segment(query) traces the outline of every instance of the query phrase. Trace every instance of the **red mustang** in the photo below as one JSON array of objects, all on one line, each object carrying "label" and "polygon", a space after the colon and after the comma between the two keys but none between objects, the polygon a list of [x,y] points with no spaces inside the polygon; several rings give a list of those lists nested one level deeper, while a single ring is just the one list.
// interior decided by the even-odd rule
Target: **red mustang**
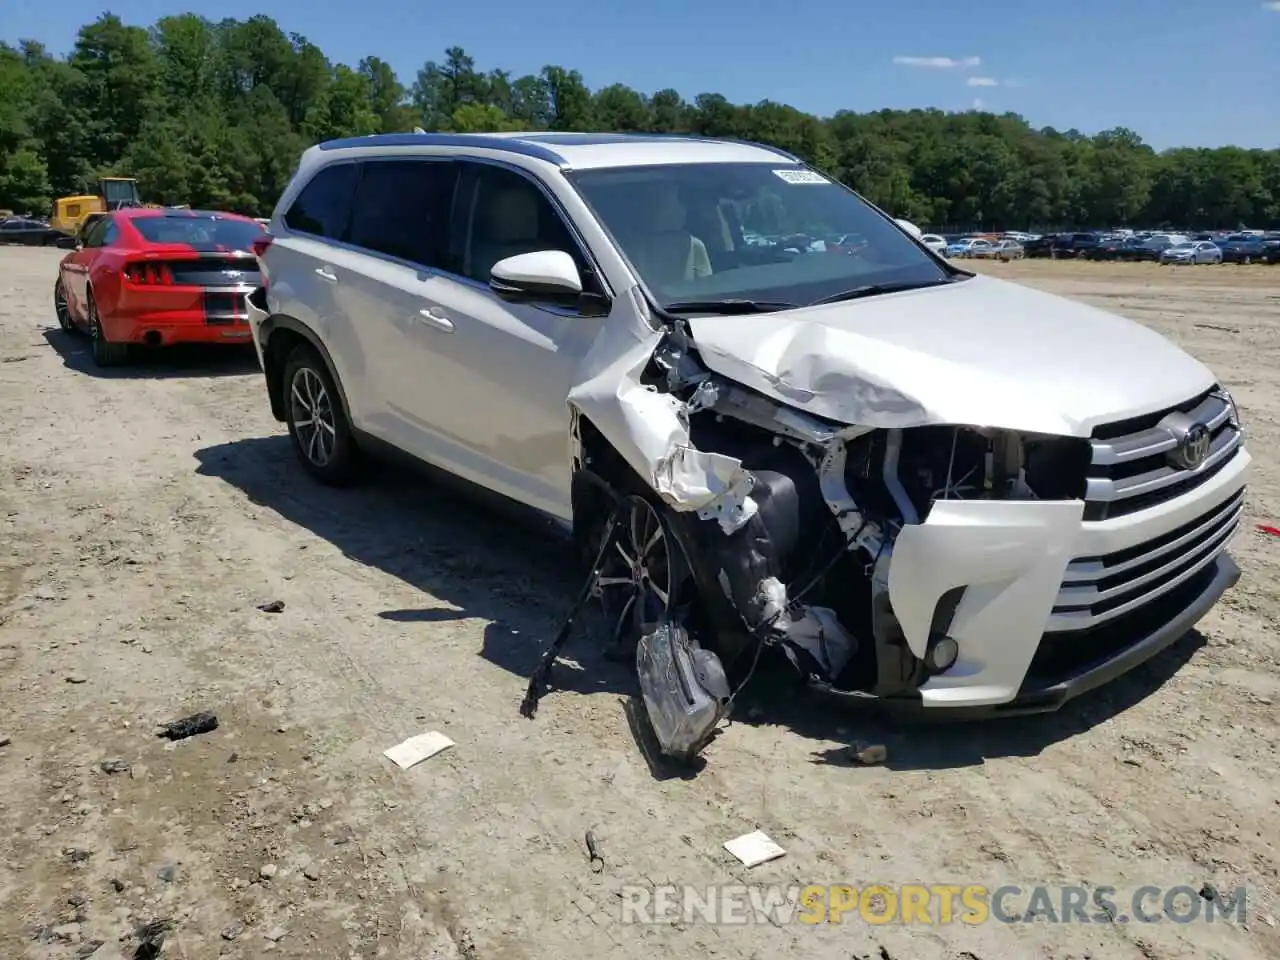
[{"label": "red mustang", "polygon": [[55,304],[59,325],[66,331],[84,330],[92,337],[94,362],[103,367],[128,362],[136,345],[160,346],[183,342],[250,343],[245,298],[260,282],[252,242],[267,235],[254,219],[233,214],[182,209],[127,209],[104,215],[75,240],[75,249],[62,259],[55,288]]}]

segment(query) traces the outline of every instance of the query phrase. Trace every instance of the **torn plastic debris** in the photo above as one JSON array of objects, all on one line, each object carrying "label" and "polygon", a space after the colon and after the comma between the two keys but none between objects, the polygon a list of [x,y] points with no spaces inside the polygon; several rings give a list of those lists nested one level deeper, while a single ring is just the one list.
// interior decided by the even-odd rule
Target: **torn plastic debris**
[{"label": "torn plastic debris", "polygon": [[664,621],[642,635],[637,645],[636,663],[644,704],[657,741],[663,753],[682,762],[690,762],[710,742],[731,701],[731,691],[721,663],[714,653],[696,645],[682,626]]}]

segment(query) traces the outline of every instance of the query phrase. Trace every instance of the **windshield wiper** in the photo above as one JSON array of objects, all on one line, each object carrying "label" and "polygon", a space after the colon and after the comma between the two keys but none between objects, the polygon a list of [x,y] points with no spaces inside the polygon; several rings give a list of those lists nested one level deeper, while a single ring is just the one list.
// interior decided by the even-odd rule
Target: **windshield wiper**
[{"label": "windshield wiper", "polygon": [[889,293],[920,289],[948,284],[967,277],[957,276],[942,280],[928,281],[904,281],[867,284],[821,298],[808,305],[812,306],[840,302]]},{"label": "windshield wiper", "polygon": [[765,313],[798,308],[800,304],[784,301],[772,301],[730,298],[717,300],[711,299],[677,301],[663,305],[662,309],[669,313],[706,313],[727,315]]}]

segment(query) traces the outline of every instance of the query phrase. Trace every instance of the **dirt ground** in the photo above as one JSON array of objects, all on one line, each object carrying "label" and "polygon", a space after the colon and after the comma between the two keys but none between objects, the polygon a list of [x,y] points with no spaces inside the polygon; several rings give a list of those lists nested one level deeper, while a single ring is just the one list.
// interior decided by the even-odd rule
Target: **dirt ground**
[{"label": "dirt ground", "polygon": [[[1234,543],[1245,577],[1195,632],[1148,666],[1050,717],[957,726],[911,726],[813,698],[745,703],[692,777],[645,760],[623,709],[633,693],[626,671],[596,660],[579,640],[534,721],[517,713],[529,671],[578,587],[566,548],[543,529],[431,481],[387,468],[358,490],[322,490],[296,467],[283,430],[270,416],[256,360],[249,354],[179,354],[106,376],[92,367],[85,342],[56,329],[51,300],[57,251],[0,249],[0,938],[0,957],[154,957],[141,925],[169,920],[162,956],[574,960],[595,956],[932,960],[1280,957],[1280,836],[1278,539],[1255,529],[1280,517],[1280,268],[1022,263],[981,269],[1123,313],[1165,332],[1215,368],[1241,403],[1256,460],[1246,524]],[[762,883],[1112,885],[1124,894],[1141,886],[1248,889],[1247,922],[873,926],[849,915],[842,924],[622,924],[620,907],[628,885]],[[380,751],[429,728],[445,732],[457,746],[407,772],[391,766]],[[724,851],[723,842],[760,827],[788,853],[748,872]],[[174,744],[156,737],[155,724],[203,710],[217,713],[218,730]],[[854,738],[886,745],[888,763],[864,768],[843,760]],[[593,830],[605,867],[593,874],[583,844]]]}]

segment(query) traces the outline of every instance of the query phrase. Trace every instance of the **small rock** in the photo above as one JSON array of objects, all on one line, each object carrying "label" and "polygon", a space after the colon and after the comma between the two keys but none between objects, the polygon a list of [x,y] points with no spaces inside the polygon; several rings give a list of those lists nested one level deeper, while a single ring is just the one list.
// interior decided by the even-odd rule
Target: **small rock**
[{"label": "small rock", "polygon": [[849,756],[858,763],[864,765],[873,765],[882,763],[887,760],[887,751],[885,746],[878,744],[871,744],[855,743],[849,747]]},{"label": "small rock", "polygon": [[67,902],[71,907],[83,907],[87,901],[87,899],[84,895],[76,893],[68,897]]},{"label": "small rock", "polygon": [[92,855],[91,851],[73,847],[63,848],[62,852],[64,857],[73,863],[82,863],[88,860]]},{"label": "small rock", "polygon": [[314,881],[318,881],[321,875],[318,866],[312,865],[308,865],[303,870],[303,875],[309,880]]},{"label": "small rock", "polygon": [[79,960],[85,960],[97,952],[104,944],[104,940],[92,940],[87,941],[77,948],[75,955]]},{"label": "small rock", "polygon": [[87,682],[87,678],[82,675],[76,674],[66,676],[65,681],[72,684],[82,684]]},{"label": "small rock", "polygon": [[101,761],[100,768],[104,774],[116,774],[125,773],[130,771],[130,764],[122,758],[112,758]]},{"label": "small rock", "polygon": [[112,878],[109,882],[114,891],[118,893],[123,892],[125,888],[125,884],[118,878]]},{"label": "small rock", "polygon": [[287,929],[281,925],[277,925],[265,933],[265,938],[274,943],[279,941],[285,937],[288,933]]},{"label": "small rock", "polygon": [[239,938],[243,933],[245,929],[244,925],[239,922],[234,922],[221,930],[221,937],[227,941],[233,941]]},{"label": "small rock", "polygon": [[1125,757],[1122,762],[1127,765],[1141,768],[1144,765],[1140,759],[1131,757]]},{"label": "small rock", "polygon": [[176,864],[167,864],[157,871],[157,878],[166,883],[171,883],[176,878],[178,869]]},{"label": "small rock", "polygon": [[278,867],[274,864],[269,863],[262,866],[259,871],[259,876],[263,879],[270,880],[276,876],[278,872]]},{"label": "small rock", "polygon": [[68,923],[53,927],[52,932],[55,937],[61,940],[73,942],[77,942],[80,938],[81,934],[81,925],[78,923]]},{"label": "small rock", "polygon": [[1210,883],[1205,883],[1199,892],[1200,897],[1205,901],[1214,902],[1218,901],[1219,895],[1215,886]]},{"label": "small rock", "polygon": [[0,747],[5,747],[10,745],[12,741],[11,737],[4,735],[0,735]]},{"label": "small rock", "polygon": [[283,612],[285,605],[284,601],[280,600],[274,600],[259,605],[257,609],[263,612],[274,614]]}]

